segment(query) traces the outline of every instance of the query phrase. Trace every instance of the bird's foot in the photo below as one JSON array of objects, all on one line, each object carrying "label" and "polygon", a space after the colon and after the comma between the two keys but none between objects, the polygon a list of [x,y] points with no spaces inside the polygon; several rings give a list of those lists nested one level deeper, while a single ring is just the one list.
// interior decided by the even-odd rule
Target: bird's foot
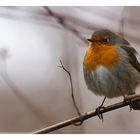
[{"label": "bird's foot", "polygon": [[129,100],[129,104],[130,112],[133,110],[135,105],[134,104],[132,100]]},{"label": "bird's foot", "polygon": [[101,111],[105,109],[105,107],[104,106],[100,106],[96,108],[96,111],[98,116],[101,121],[102,119],[102,123],[104,121],[103,117],[103,113]]},{"label": "bird's foot", "polygon": [[124,102],[129,102],[130,113],[135,107],[135,103],[132,101],[133,97],[136,97],[134,95],[127,95],[129,96],[124,96]]}]

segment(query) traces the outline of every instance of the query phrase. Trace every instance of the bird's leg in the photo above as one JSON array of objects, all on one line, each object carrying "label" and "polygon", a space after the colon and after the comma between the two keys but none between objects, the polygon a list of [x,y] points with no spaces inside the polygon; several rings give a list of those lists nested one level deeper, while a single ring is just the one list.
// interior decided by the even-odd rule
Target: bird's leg
[{"label": "bird's leg", "polygon": [[97,114],[100,120],[102,120],[103,123],[104,119],[103,121],[103,114],[99,111],[102,111],[100,110],[105,108],[103,105],[105,101],[106,97],[105,96],[100,106],[96,108]]}]

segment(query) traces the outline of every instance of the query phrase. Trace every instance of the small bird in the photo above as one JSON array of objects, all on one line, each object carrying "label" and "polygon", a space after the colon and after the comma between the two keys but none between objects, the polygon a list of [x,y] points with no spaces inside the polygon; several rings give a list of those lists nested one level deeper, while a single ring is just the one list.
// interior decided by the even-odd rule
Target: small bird
[{"label": "small bird", "polygon": [[104,102],[106,98],[112,98],[122,96],[124,97],[124,100],[128,95],[135,94],[135,90],[138,85],[140,82],[140,64],[137,59],[136,56],[137,53],[135,49],[131,46],[129,42],[123,38],[109,30],[105,29],[97,31],[95,31],[92,35],[90,39],[87,39],[90,43],[85,56],[84,58],[83,67],[84,76],[86,84],[89,90],[93,92],[93,93],[97,95],[104,96],[104,99],[101,105],[102,108]]}]

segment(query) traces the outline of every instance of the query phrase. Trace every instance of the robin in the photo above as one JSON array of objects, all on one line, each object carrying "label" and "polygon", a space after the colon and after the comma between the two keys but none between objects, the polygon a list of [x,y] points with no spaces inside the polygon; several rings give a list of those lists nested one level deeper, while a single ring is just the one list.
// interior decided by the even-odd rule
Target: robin
[{"label": "robin", "polygon": [[[99,107],[100,108],[102,107],[104,102],[106,98],[112,98],[122,96],[124,97],[124,99],[128,97],[128,95],[135,94],[135,90],[138,85],[140,82],[140,64],[137,59],[136,56],[137,53],[135,49],[131,47],[130,43],[126,40],[118,35],[114,33],[109,30],[106,29],[104,30],[95,31],[92,35],[90,39],[87,39],[90,43],[85,56],[84,58],[83,67],[84,76],[86,84],[89,90],[93,92],[95,94],[100,96],[104,96],[104,99],[102,103]],[[98,117],[101,118],[101,116]]]}]

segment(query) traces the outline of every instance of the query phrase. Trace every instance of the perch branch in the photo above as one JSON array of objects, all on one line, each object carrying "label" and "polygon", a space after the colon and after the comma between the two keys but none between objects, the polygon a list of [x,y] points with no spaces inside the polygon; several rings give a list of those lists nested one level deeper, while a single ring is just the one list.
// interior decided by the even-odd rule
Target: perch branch
[{"label": "perch branch", "polygon": [[[33,133],[36,134],[44,134],[49,133],[56,130],[69,126],[69,125],[73,125],[75,123],[81,122],[82,119],[84,121],[90,118],[98,115],[98,112],[96,111],[92,111],[81,115],[82,116],[75,117],[59,123],[53,125],[43,129],[39,130]],[[100,113],[104,113],[114,110],[130,105],[130,100],[132,104],[133,101],[133,109],[136,110],[140,110],[140,95],[136,95],[130,98],[129,99],[129,100],[124,101],[108,106],[103,109],[100,110]]]}]

